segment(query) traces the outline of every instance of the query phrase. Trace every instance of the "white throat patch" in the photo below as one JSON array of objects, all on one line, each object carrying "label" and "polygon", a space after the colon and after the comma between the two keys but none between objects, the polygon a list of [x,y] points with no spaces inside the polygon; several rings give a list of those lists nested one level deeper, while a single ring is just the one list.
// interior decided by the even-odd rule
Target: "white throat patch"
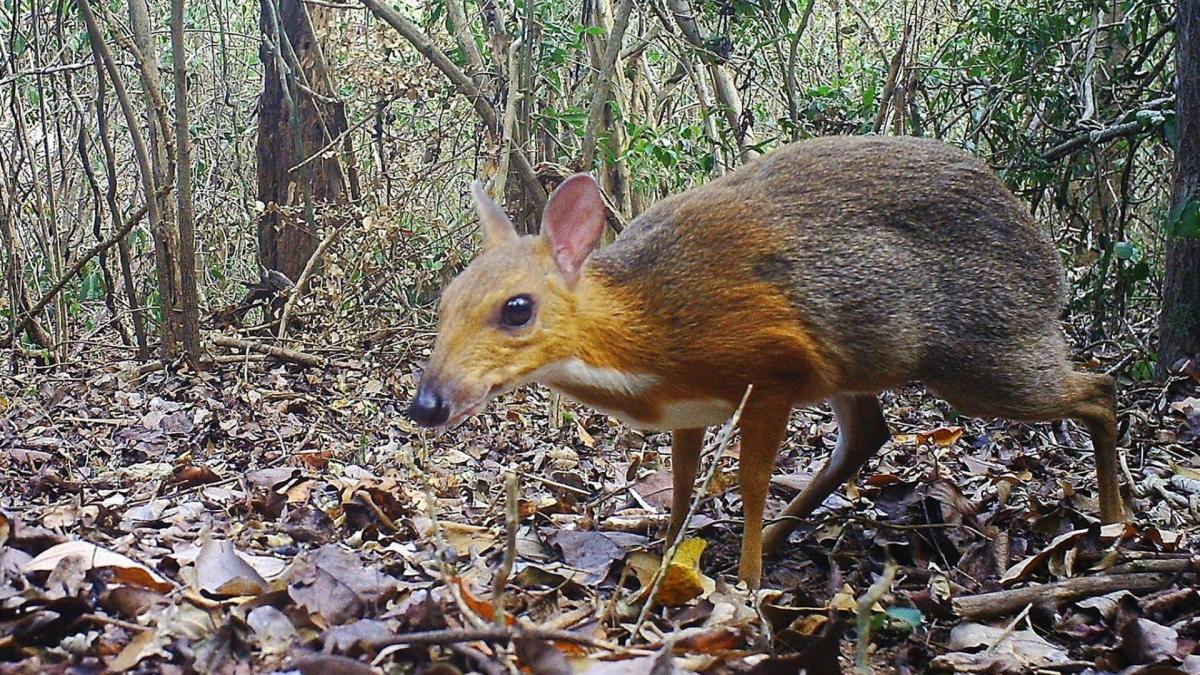
[{"label": "white throat patch", "polygon": [[596,389],[624,395],[636,396],[658,383],[659,377],[648,373],[627,372],[612,368],[591,366],[577,357],[547,365],[534,372],[528,379],[551,386],[562,386],[578,388]]}]

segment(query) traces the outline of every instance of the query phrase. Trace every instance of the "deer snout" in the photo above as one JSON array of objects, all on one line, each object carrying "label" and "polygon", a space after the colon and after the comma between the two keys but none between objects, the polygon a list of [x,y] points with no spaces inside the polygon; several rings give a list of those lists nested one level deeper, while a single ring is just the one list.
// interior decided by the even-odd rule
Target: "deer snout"
[{"label": "deer snout", "polygon": [[451,407],[448,397],[442,392],[437,384],[426,378],[422,378],[418,391],[411,404],[408,413],[410,418],[419,425],[427,427],[434,427],[446,423],[451,413]]}]

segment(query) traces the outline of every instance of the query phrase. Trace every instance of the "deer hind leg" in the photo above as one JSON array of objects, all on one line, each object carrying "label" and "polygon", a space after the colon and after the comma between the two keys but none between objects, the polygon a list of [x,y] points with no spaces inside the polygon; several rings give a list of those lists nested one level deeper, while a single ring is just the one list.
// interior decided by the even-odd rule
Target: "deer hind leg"
[{"label": "deer hind leg", "polygon": [[1034,422],[1072,418],[1083,424],[1091,438],[1098,476],[1100,513],[1103,523],[1124,521],[1125,513],[1120,492],[1118,439],[1116,414],[1115,381],[1107,375],[1076,372],[1064,361],[1048,363],[1025,354],[1008,359],[1007,363],[1024,364],[1023,372],[965,382],[958,378],[951,382],[929,382],[930,387],[948,401],[968,414]]},{"label": "deer hind leg", "polygon": [[763,546],[767,553],[776,553],[784,546],[799,520],[808,516],[832,493],[852,477],[878,450],[891,437],[876,395],[842,395],[830,399],[839,430],[836,446],[831,456],[805,489],[790,502],[765,532]]}]

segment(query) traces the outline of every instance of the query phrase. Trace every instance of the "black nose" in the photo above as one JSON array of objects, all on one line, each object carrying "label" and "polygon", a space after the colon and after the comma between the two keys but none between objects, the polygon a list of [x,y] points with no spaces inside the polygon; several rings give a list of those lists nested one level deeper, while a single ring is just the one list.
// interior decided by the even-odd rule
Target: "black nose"
[{"label": "black nose", "polygon": [[449,419],[450,411],[448,403],[433,387],[421,386],[410,406],[409,417],[418,424],[429,427],[436,426],[444,423]]}]

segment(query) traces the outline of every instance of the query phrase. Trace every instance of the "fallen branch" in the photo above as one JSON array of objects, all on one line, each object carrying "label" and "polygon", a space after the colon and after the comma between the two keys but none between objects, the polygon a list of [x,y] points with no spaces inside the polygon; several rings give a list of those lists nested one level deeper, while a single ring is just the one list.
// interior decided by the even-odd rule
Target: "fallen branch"
[{"label": "fallen branch", "polygon": [[869,665],[869,651],[871,627],[871,621],[873,614],[873,609],[892,588],[899,566],[893,561],[889,559],[882,574],[859,600],[856,607],[857,642],[856,647],[856,672],[869,674],[871,671]]},{"label": "fallen branch", "polygon": [[509,627],[496,626],[473,629],[449,629],[417,632],[393,636],[370,642],[373,649],[394,645],[441,645],[479,641],[497,643],[506,643],[518,639],[529,639],[578,644],[586,647],[611,651],[626,651],[616,645],[591,638],[581,634],[564,630],[556,630],[517,625]]},{"label": "fallen branch", "polygon": [[1048,602],[1058,605],[1079,599],[1097,596],[1121,590],[1151,590],[1165,587],[1170,584],[1172,577],[1166,574],[1153,573],[1125,574],[1081,577],[1016,589],[955,598],[951,603],[956,614],[967,619],[982,619],[1005,615],[1021,609],[1027,605]]},{"label": "fallen branch", "polygon": [[517,556],[517,539],[520,522],[518,482],[515,469],[506,472],[504,481],[506,497],[505,519],[506,525],[506,542],[504,555],[494,576],[493,583],[493,604],[495,612],[494,620],[497,626],[505,626],[505,609],[506,603],[505,590]]},{"label": "fallen branch", "polygon": [[340,227],[329,226],[329,231],[310,256],[298,279],[288,294],[280,316],[277,333],[277,338],[281,339],[285,337],[293,307],[300,297],[306,294],[308,286],[319,262],[323,258],[326,251],[342,231]]},{"label": "fallen branch", "polygon": [[218,335],[211,338],[212,343],[217,346],[255,352],[300,365],[310,367],[323,368],[331,366],[354,368],[353,364],[335,361],[298,351],[243,339]]}]

